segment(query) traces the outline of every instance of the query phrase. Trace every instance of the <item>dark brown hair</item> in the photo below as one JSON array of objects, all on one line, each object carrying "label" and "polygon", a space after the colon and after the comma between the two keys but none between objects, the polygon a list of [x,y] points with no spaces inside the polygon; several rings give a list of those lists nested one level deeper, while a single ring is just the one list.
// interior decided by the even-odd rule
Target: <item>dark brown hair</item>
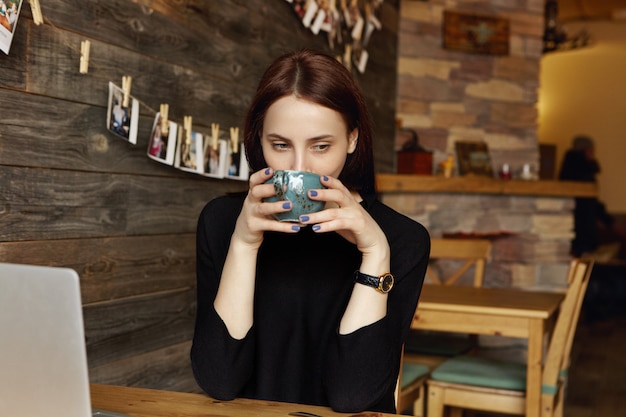
[{"label": "dark brown hair", "polygon": [[348,156],[339,178],[349,190],[358,190],[363,194],[375,193],[375,185],[372,140],[372,129],[366,103],[358,86],[348,70],[335,59],[325,54],[311,50],[305,49],[283,55],[271,64],[262,77],[247,114],[244,129],[244,143],[246,154],[251,170],[255,172],[267,166],[260,142],[265,115],[269,107],[280,98],[291,95],[313,102],[338,112],[342,115],[347,126],[347,134],[356,128],[359,132],[357,146],[354,152]]}]

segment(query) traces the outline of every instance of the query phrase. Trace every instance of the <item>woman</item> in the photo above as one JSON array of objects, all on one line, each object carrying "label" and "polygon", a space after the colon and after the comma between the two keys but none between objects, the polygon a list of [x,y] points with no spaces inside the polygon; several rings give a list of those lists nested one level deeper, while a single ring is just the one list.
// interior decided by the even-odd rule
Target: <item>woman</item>
[{"label": "woman", "polygon": [[[338,411],[355,412],[366,410],[395,412],[394,393],[399,367],[401,347],[415,310],[427,264],[431,242],[424,227],[375,200],[371,128],[364,100],[349,72],[333,58],[308,50],[283,55],[269,67],[261,80],[245,121],[244,142],[251,170],[248,195],[219,197],[206,205],[198,221],[197,239],[198,308],[191,358],[194,374],[199,385],[211,396],[220,399],[244,397],[330,406]],[[310,191],[310,198],[326,202],[324,210],[300,217],[300,224],[274,221],[272,214],[290,210],[289,203],[262,201],[275,193],[272,185],[265,183],[277,169],[307,170],[321,175],[324,189]],[[384,273],[391,271],[395,282],[388,294],[372,286],[392,279]]]}]

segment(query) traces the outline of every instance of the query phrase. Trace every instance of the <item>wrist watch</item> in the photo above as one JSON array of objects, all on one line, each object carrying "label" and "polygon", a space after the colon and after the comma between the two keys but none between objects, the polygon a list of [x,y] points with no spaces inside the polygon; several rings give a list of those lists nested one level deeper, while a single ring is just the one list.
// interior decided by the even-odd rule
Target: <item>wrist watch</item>
[{"label": "wrist watch", "polygon": [[385,294],[389,292],[392,288],[394,284],[394,276],[390,273],[385,273],[379,276],[375,276],[369,275],[362,273],[358,270],[356,270],[354,275],[354,279],[356,283],[357,283],[375,288],[379,292]]}]

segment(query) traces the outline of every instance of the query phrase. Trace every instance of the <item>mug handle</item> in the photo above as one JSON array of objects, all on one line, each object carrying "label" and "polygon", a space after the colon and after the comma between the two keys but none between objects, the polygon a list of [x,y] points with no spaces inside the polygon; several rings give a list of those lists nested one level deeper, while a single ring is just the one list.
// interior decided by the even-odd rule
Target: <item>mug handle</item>
[{"label": "mug handle", "polygon": [[283,200],[285,199],[284,195],[288,187],[287,188],[286,180],[288,183],[288,177],[285,171],[281,170],[275,172],[274,177],[273,184],[274,182],[274,188],[276,195],[279,200]]}]

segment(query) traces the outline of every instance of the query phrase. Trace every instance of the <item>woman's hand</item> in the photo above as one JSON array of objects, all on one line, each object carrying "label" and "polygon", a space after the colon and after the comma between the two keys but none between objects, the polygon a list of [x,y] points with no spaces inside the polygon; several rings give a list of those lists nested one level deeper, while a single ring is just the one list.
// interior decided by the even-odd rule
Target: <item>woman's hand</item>
[{"label": "woman's hand", "polygon": [[273,184],[264,184],[273,175],[273,170],[269,168],[265,168],[267,169],[258,171],[250,176],[248,193],[243,205],[242,210],[237,220],[233,238],[243,243],[254,246],[258,248],[263,240],[263,235],[264,231],[275,231],[289,233],[294,233],[299,231],[299,226],[292,223],[276,221],[271,215],[275,213],[290,211],[291,207],[290,202],[263,202],[263,199],[275,195]]},{"label": "woman's hand", "polygon": [[[301,217],[301,223],[312,225],[313,230],[320,233],[334,231],[356,246],[362,253],[364,258],[375,257],[378,262],[387,263],[385,271],[374,270],[369,273],[376,275],[388,271],[389,255],[390,251],[388,242],[385,235],[377,223],[360,204],[360,196],[356,193],[351,192],[337,179],[331,177],[321,176],[322,183],[328,189],[313,190],[309,191],[309,199],[326,201],[326,208],[322,211]],[[363,270],[364,274],[369,271]]]},{"label": "woman's hand", "polygon": [[[377,276],[390,270],[390,248],[386,236],[378,224],[360,204],[360,196],[356,193],[351,192],[337,179],[323,176],[321,180],[327,189],[309,191],[310,199],[326,201],[326,209],[300,218],[303,223],[311,224],[314,231],[320,233],[334,231],[350,242],[355,244],[362,254],[362,258],[359,270],[366,274]],[[386,315],[388,295],[380,293],[374,289],[356,283],[345,311],[340,322],[339,329],[339,334],[349,334],[364,326],[374,323]]]}]

